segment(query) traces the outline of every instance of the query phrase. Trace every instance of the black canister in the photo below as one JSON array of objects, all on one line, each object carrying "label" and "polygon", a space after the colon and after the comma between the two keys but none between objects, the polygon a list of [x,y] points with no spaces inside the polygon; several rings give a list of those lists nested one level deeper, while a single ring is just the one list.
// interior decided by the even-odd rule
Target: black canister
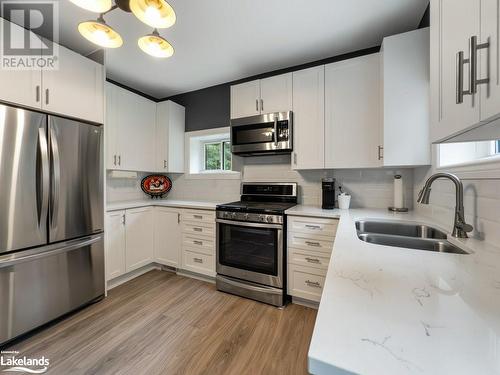
[{"label": "black canister", "polygon": [[326,178],[322,179],[322,208],[325,209],[334,209],[335,207],[335,179],[331,178]]}]

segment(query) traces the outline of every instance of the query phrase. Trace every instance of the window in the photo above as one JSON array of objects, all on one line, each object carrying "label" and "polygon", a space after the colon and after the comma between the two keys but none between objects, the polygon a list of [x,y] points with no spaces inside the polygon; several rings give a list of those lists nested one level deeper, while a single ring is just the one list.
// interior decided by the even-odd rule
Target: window
[{"label": "window", "polygon": [[466,142],[460,143],[448,143],[439,145],[439,166],[443,167],[476,162],[476,161],[491,160],[500,156],[500,140],[495,141]]},{"label": "window", "polygon": [[185,136],[186,142],[185,146],[186,154],[186,169],[188,172],[186,175],[188,179],[241,179],[241,162],[232,155],[230,139],[230,127],[223,127],[218,128],[187,132]]},{"label": "window", "polygon": [[204,150],[204,170],[207,171],[230,171],[232,166],[232,160],[231,145],[229,140],[224,140],[217,142],[208,142],[203,144]]}]

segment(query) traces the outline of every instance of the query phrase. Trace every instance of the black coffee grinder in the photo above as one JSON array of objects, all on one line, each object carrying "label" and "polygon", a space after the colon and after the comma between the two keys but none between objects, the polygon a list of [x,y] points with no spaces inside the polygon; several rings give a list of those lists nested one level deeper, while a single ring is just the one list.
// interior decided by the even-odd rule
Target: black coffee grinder
[{"label": "black coffee grinder", "polygon": [[322,208],[325,209],[334,209],[335,207],[335,179],[333,178],[326,178],[322,179]]}]

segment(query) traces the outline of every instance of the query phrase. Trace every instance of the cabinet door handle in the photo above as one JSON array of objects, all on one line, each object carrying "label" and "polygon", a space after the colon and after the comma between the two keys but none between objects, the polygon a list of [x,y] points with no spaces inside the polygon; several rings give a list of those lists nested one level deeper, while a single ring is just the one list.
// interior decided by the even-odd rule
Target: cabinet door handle
[{"label": "cabinet door handle", "polygon": [[46,89],[45,93],[46,105],[50,104],[49,103],[49,96],[50,92],[49,89]]},{"label": "cabinet door handle", "polygon": [[307,280],[306,279],[305,284],[311,287],[320,288],[321,288],[321,286],[319,282],[313,282],[309,280]]},{"label": "cabinet door handle", "polygon": [[197,227],[195,227],[194,226],[193,231],[198,232],[202,232],[203,230],[204,229]]},{"label": "cabinet door handle", "polygon": [[203,242],[198,240],[195,240],[192,242],[196,245],[202,246],[203,244]]},{"label": "cabinet door handle", "polygon": [[119,155],[118,158],[118,165],[121,166],[121,155]]},{"label": "cabinet door handle", "polygon": [[297,153],[294,153],[294,165],[297,165]]},{"label": "cabinet door handle", "polygon": [[263,99],[260,100],[261,104],[261,111],[264,112],[264,103]]},{"label": "cabinet door handle", "polygon": [[200,219],[199,220],[203,219],[203,216],[201,215],[194,215],[192,216],[196,219]]},{"label": "cabinet door handle", "polygon": [[320,262],[320,260],[319,259],[306,257],[305,260],[309,263],[319,264]]},{"label": "cabinet door handle", "polygon": [[178,214],[178,224],[180,224],[181,218],[181,216],[179,212]]},{"label": "cabinet door handle", "polygon": [[464,85],[464,65],[470,63],[470,60],[464,58],[464,51],[459,51],[456,56],[456,104],[460,104],[464,102],[463,101],[464,95],[470,95],[470,89],[465,91],[463,87]]},{"label": "cabinet door handle", "polygon": [[193,261],[197,263],[203,263],[203,259],[199,258],[193,258]]},{"label": "cabinet door handle", "polygon": [[487,42],[478,45],[477,36],[472,36],[469,41],[469,76],[470,80],[469,85],[470,94],[477,94],[477,86],[481,84],[489,84],[489,77],[482,79],[477,79],[478,71],[478,66],[477,62],[478,56],[478,51],[481,49],[488,49],[490,46],[490,40],[488,36]]},{"label": "cabinet door handle", "polygon": [[318,225],[312,225],[306,224],[305,227],[310,229],[319,230],[322,228]]},{"label": "cabinet door handle", "polygon": [[305,241],[305,242],[308,246],[317,247],[321,247],[321,244],[318,242]]},{"label": "cabinet door handle", "polygon": [[125,225],[126,223],[126,217],[124,213],[122,216],[122,224]]},{"label": "cabinet door handle", "polygon": [[167,160],[164,160],[164,161],[163,165],[165,170],[167,167]]},{"label": "cabinet door handle", "polygon": [[116,167],[117,163],[117,155],[114,155],[114,164]]},{"label": "cabinet door handle", "polygon": [[256,99],[256,110],[258,113],[259,109],[259,101],[260,100]]},{"label": "cabinet door handle", "polygon": [[382,160],[383,158],[383,148],[384,150],[383,146],[378,146],[378,160]]},{"label": "cabinet door handle", "polygon": [[40,87],[38,84],[36,87],[36,102],[40,102]]}]

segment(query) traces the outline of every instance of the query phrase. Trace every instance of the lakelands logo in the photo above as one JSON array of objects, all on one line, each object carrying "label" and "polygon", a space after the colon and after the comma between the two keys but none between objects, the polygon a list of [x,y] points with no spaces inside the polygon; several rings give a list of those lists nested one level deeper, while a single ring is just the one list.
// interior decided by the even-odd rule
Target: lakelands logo
[{"label": "lakelands logo", "polygon": [[42,374],[48,371],[50,363],[49,359],[44,357],[44,356],[36,358],[31,358],[24,356],[19,357],[19,352],[15,351],[2,351],[0,354],[0,367],[2,370],[2,372],[14,372],[34,374]]},{"label": "lakelands logo", "polygon": [[19,70],[44,69],[53,70],[58,69],[58,40],[59,36],[58,13],[58,2],[53,0],[3,0],[1,6],[1,15],[4,20],[1,29],[0,68],[8,70]]}]

